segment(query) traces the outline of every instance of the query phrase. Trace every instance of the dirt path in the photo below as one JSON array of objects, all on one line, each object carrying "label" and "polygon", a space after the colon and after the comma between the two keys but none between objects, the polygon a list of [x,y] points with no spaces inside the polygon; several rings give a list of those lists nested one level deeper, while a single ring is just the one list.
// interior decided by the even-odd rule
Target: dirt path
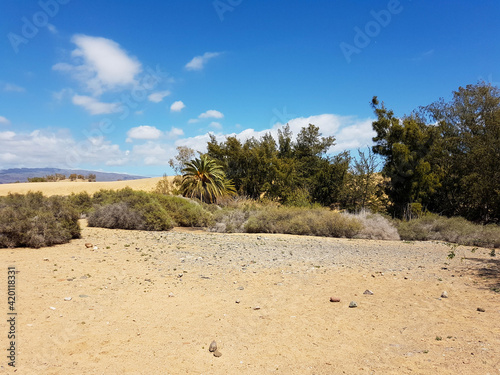
[{"label": "dirt path", "polygon": [[[280,235],[220,234],[189,230],[166,232],[145,232],[84,228],[83,238],[64,245],[39,249],[0,249],[0,263],[7,279],[7,266],[16,266],[17,351],[16,355],[17,373],[26,374],[238,374],[500,374],[500,295],[489,289],[498,281],[498,273],[491,272],[488,279],[477,275],[495,266],[486,249],[478,249],[473,255],[469,248],[459,247],[455,259],[447,259],[449,247],[444,244],[353,240]],[[216,358],[207,350],[212,340],[216,340],[223,356]],[[7,316],[7,287],[1,289],[2,315]],[[0,370],[13,374],[4,355],[0,362]],[[2,345],[7,346],[7,325],[4,329]],[[331,295],[340,298],[340,303],[329,302]],[[358,308],[348,308],[350,301],[357,301]],[[97,246],[97,250],[86,248],[88,242]],[[449,298],[439,298],[446,290]],[[374,295],[362,294],[368,288]]]}]

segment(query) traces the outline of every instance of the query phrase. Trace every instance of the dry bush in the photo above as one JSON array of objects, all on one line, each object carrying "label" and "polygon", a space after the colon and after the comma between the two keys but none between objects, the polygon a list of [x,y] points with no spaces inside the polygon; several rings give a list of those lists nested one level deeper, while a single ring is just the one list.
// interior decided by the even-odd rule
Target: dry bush
[{"label": "dry bush", "polygon": [[429,240],[437,240],[455,243],[463,245],[487,247],[500,247],[500,226],[493,224],[485,226],[472,223],[460,217],[447,218],[433,214],[429,214],[420,218],[407,221],[398,221],[398,231],[402,240],[418,240],[422,241]]},{"label": "dry bush", "polygon": [[215,223],[214,218],[212,213],[205,209],[206,205],[197,202],[187,198],[175,196],[158,195],[156,198],[160,204],[169,214],[176,223],[177,225],[185,227],[210,227]]},{"label": "dry bush", "polygon": [[210,231],[222,233],[241,233],[245,232],[245,225],[250,215],[250,211],[237,210],[233,209],[225,209],[215,213],[215,224],[209,228]]},{"label": "dry bush", "polygon": [[362,224],[363,228],[356,236],[356,238],[379,240],[400,240],[400,237],[397,228],[386,218],[380,214],[376,213],[371,213],[367,210],[363,210],[355,214],[346,213],[342,214],[358,219]]},{"label": "dry bush", "polygon": [[341,214],[327,209],[311,209],[292,207],[269,207],[271,208],[262,209],[251,215],[244,226],[246,231],[252,233],[277,233],[320,236],[352,238],[362,230],[362,225],[359,220]]},{"label": "dry bush", "polygon": [[131,209],[125,202],[121,202],[100,207],[95,210],[88,218],[88,225],[91,227],[100,227],[114,229],[134,229],[141,230],[145,229],[145,220],[143,216],[136,211]]},{"label": "dry bush", "polygon": [[79,215],[66,198],[60,197],[45,197],[40,193],[30,193],[25,195],[15,194],[10,194],[6,197],[0,198],[0,247],[19,247],[24,246],[36,248],[69,242],[73,238],[80,238],[80,228],[78,222]]},{"label": "dry bush", "polygon": [[120,202],[99,207],[89,216],[88,223],[89,226],[117,229],[151,230],[155,231],[170,230],[175,224],[173,220],[163,208],[156,202],[145,203],[137,207],[133,207],[129,204],[125,202]]}]

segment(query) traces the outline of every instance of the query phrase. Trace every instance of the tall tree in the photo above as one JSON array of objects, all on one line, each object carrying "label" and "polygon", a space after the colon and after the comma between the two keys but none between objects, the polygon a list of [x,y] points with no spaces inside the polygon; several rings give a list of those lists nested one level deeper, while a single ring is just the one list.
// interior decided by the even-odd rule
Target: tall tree
[{"label": "tall tree", "polygon": [[440,170],[443,176],[443,183],[436,196],[434,203],[434,209],[449,215],[460,215],[472,220],[486,222],[500,222],[500,93],[499,89],[483,82],[477,84],[461,87],[453,93],[453,97],[450,102],[446,102],[442,99],[422,109],[425,114],[430,115],[432,121],[438,122],[440,137],[433,154],[433,166],[436,170]]},{"label": "tall tree", "polygon": [[436,128],[432,126],[427,126],[423,120],[415,114],[401,119],[395,117],[393,111],[386,108],[383,103],[380,105],[377,97],[373,97],[372,106],[378,119],[372,123],[376,135],[373,139],[374,143],[373,152],[380,155],[386,160],[382,171],[384,176],[390,179],[386,191],[392,203],[390,210],[393,215],[401,217],[420,211],[427,206],[435,190],[439,185],[439,176],[431,170],[429,159],[430,150],[437,134]]}]

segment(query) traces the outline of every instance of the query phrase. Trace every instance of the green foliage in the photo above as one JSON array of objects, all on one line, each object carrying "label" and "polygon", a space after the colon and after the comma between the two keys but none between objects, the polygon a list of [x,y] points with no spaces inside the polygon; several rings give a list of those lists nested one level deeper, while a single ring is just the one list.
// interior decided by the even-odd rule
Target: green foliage
[{"label": "green foliage", "polygon": [[261,210],[250,216],[245,225],[245,230],[250,233],[279,233],[305,235],[352,238],[362,230],[362,224],[357,220],[327,209],[308,209],[288,207],[271,207]]},{"label": "green foliage", "polygon": [[162,194],[167,195],[165,194],[170,194],[174,191],[174,187],[173,183],[169,180],[167,175],[165,174],[164,174],[161,180],[158,181],[155,187],[154,192],[158,194]]},{"label": "green foliage", "polygon": [[472,246],[491,247],[500,247],[500,226],[495,224],[485,225],[474,224],[460,217],[447,218],[433,214],[428,214],[419,218],[408,221],[397,221],[398,232],[403,240],[418,240],[422,241],[429,240],[437,240],[464,245]]},{"label": "green foliage", "polygon": [[208,227],[214,224],[214,220],[213,215],[202,206],[202,204],[187,199],[182,197],[160,195],[156,197],[160,204],[170,215],[177,224],[177,225],[187,227]]},{"label": "green foliage", "polygon": [[99,206],[89,217],[88,222],[90,226],[97,226],[110,228],[152,230],[156,231],[167,230],[171,229],[175,223],[166,210],[159,202],[155,195],[141,191],[135,191],[129,188],[116,191],[110,190],[101,190],[95,193],[93,197],[93,202]]},{"label": "green foliage", "polygon": [[185,198],[134,190],[126,188],[117,191],[111,190],[101,190],[95,193],[92,198],[82,194],[71,196],[70,198],[75,206],[87,209],[91,203],[95,212],[88,210],[84,212],[91,212],[88,225],[112,228],[150,230],[167,230],[175,226],[211,226],[214,222],[213,215],[200,203]]},{"label": "green foliage", "polygon": [[48,182],[47,178],[45,177],[35,177],[31,178],[27,178],[28,182]]},{"label": "green foliage", "polygon": [[238,192],[251,198],[256,199],[264,197],[289,205],[301,206],[317,203],[324,205],[329,205],[338,200],[345,180],[350,159],[348,153],[342,153],[334,157],[329,157],[326,153],[334,143],[334,137],[322,137],[318,127],[311,124],[300,131],[295,142],[292,137],[292,133],[288,125],[278,131],[278,143],[270,134],[266,134],[259,139],[251,138],[243,143],[235,137],[227,137],[225,142],[219,143],[213,135],[207,146],[209,156],[219,161],[224,167],[228,177],[233,181]]},{"label": "green foliage", "polygon": [[341,192],[342,200],[341,198],[342,206],[350,211],[369,210],[374,212],[383,211],[385,206],[382,178],[377,170],[379,164],[372,150],[369,147],[366,153],[358,149],[358,158],[353,158],[349,171],[346,177],[346,182],[344,188]]},{"label": "green foliage", "polygon": [[198,198],[203,202],[214,203],[220,197],[235,194],[235,189],[231,180],[228,180],[222,166],[218,164],[216,160],[206,155],[201,155],[199,159],[197,158],[187,163],[185,167],[182,171],[183,175],[182,183],[180,189],[183,196],[187,196],[191,198]]},{"label": "green foliage", "polygon": [[30,193],[25,195],[15,194],[10,194],[6,197],[0,197],[0,247],[19,247],[24,246],[36,248],[69,242],[70,239],[80,237],[80,228],[78,222],[79,215],[74,209],[66,198],[56,196],[47,198],[40,193]]},{"label": "green foliage", "polygon": [[92,197],[86,192],[82,192],[80,193],[76,193],[78,194],[72,193],[68,198],[68,199],[70,203],[75,209],[75,210],[81,214],[87,214],[91,212],[93,208],[93,204]]},{"label": "green foliage", "polygon": [[372,140],[376,143],[372,150],[386,159],[382,174],[390,180],[385,190],[391,201],[390,212],[397,217],[403,217],[408,211],[408,206],[416,202],[426,207],[439,184],[439,176],[431,168],[429,160],[430,151],[437,134],[436,129],[425,124],[422,119],[415,115],[410,116],[400,119],[395,117],[393,111],[386,109],[383,102],[381,106],[375,96],[372,101],[372,106],[378,119],[372,123],[376,135]]},{"label": "green foliage", "polygon": [[491,222],[500,222],[500,93],[499,89],[483,82],[473,85],[469,85],[454,92],[451,102],[446,102],[442,99],[422,109],[423,113],[430,117],[430,121],[438,123],[437,128],[440,134],[433,151],[432,168],[442,173],[442,185],[435,196],[431,209],[449,216],[461,215],[472,221]]}]

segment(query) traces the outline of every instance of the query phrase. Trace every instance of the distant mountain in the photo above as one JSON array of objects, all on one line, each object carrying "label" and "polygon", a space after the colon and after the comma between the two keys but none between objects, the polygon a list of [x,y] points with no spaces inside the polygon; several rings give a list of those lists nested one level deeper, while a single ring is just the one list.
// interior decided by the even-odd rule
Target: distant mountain
[{"label": "distant mountain", "polygon": [[96,181],[106,182],[104,181],[133,180],[145,178],[148,177],[116,173],[110,173],[94,171],[51,168],[18,168],[14,169],[0,170],[0,184],[20,182],[27,182],[27,178],[39,177],[43,177],[48,175],[63,174],[68,178],[70,174],[78,174],[86,176],[89,174],[96,174]]}]

